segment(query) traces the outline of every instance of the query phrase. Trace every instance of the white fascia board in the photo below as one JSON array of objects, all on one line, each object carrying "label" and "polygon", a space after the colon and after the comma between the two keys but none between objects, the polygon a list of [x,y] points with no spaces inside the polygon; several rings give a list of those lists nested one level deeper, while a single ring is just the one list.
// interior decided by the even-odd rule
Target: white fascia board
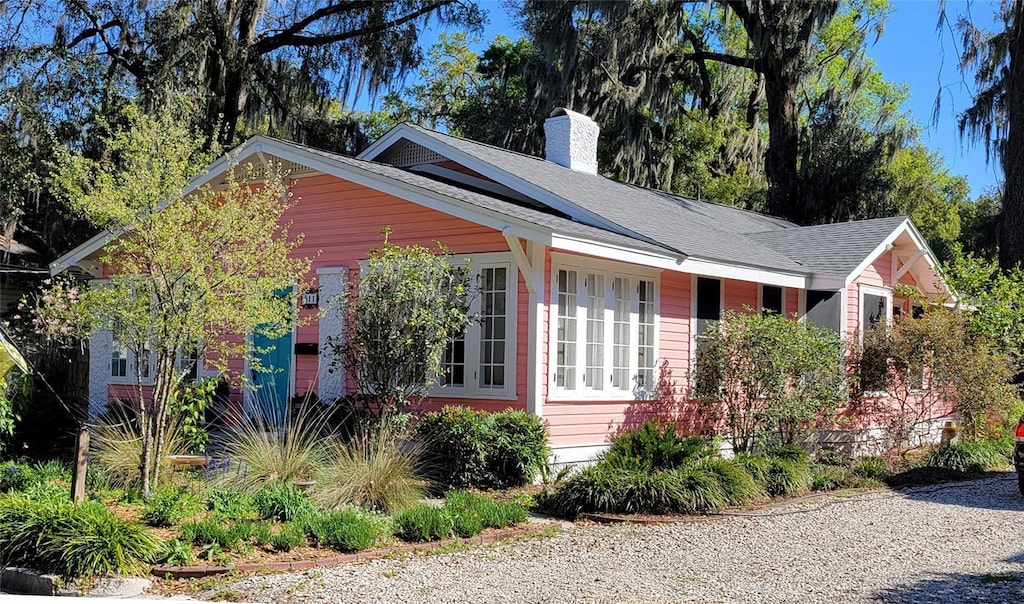
[{"label": "white fascia board", "polygon": [[499,167],[480,160],[475,157],[430,136],[424,134],[404,124],[399,124],[359,155],[357,159],[372,160],[397,141],[404,139],[432,150],[503,185],[550,206],[571,216],[576,220],[651,243],[657,243],[644,236],[625,228],[552,193],[546,189],[503,170]]},{"label": "white fascia board", "polygon": [[681,272],[723,279],[732,279],[790,288],[807,289],[808,277],[800,274],[787,273],[704,260],[690,257],[686,259],[674,269]]},{"label": "white fascia board", "polygon": [[685,257],[672,255],[667,250],[665,254],[628,248],[621,246],[562,235],[555,233],[552,237],[549,245],[555,250],[559,250],[594,256],[599,258],[651,267],[666,270],[678,270]]},{"label": "white fascia board", "polygon": [[[204,172],[192,178],[183,190],[182,197],[187,196],[208,183],[225,171],[236,158],[246,156],[253,152],[258,151],[257,146],[265,141],[264,137],[257,136],[227,153],[207,166]],[[54,276],[75,265],[92,254],[103,248],[107,243],[121,235],[123,231],[113,231],[105,230],[51,262],[49,266],[50,274]],[[156,206],[158,211],[165,207],[169,200],[165,200]]]},{"label": "white fascia board", "polygon": [[843,289],[848,285],[842,276],[830,276],[814,275],[808,279],[806,290],[827,290],[829,291]]},{"label": "white fascia board", "polygon": [[907,218],[852,271],[844,280],[844,286],[848,286],[872,263],[893,244],[898,237],[905,233],[910,236],[919,250],[923,252],[922,258],[936,274],[941,285],[952,299],[956,300],[956,294],[945,281],[942,277],[937,258],[925,239],[911,220]]}]

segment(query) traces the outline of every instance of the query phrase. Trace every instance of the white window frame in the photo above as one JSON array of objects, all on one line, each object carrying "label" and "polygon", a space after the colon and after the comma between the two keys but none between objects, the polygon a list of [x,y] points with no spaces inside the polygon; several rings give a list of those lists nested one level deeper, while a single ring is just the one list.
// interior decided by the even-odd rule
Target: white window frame
[{"label": "white window frame", "polygon": [[[504,388],[482,388],[479,381],[482,326],[478,321],[471,321],[465,331],[465,373],[463,386],[439,385],[429,390],[428,397],[445,398],[501,400],[517,400],[516,384],[518,359],[517,334],[519,320],[517,306],[519,290],[519,272],[511,253],[496,252],[458,255],[452,259],[453,266],[465,267],[468,259],[471,279],[475,280],[483,268],[506,268],[507,294],[505,314],[505,378]],[[471,301],[470,315],[475,317],[480,313],[481,297],[475,295]],[[360,262],[361,269],[365,269],[365,263]]]},{"label": "white window frame", "polygon": [[[639,295],[636,290],[641,280],[654,282],[654,359],[653,374],[656,381],[658,372],[657,362],[660,357],[661,278],[659,270],[561,253],[553,251],[551,258],[548,323],[548,354],[547,373],[549,401],[633,401],[638,399],[636,380],[639,373],[638,359],[639,343]],[[558,273],[561,269],[577,271],[578,287],[576,311],[576,388],[572,390],[556,386],[558,298]],[[607,381],[607,387],[600,390],[589,389],[585,386],[587,338],[587,297],[582,286],[588,272],[603,274],[605,283],[603,379]],[[613,389],[611,379],[614,363],[614,303],[612,284],[617,276],[630,279],[630,313],[629,370],[632,386],[629,390]]]},{"label": "white window frame", "polygon": [[892,325],[893,319],[893,289],[888,287],[861,284],[858,289],[858,309],[857,324],[859,341],[862,345],[865,333],[865,327],[863,323],[863,316],[865,299],[866,295],[872,295],[882,297],[886,299],[887,305],[885,321],[887,326]]},{"label": "white window frame", "polygon": [[781,289],[781,315],[784,317],[788,317],[786,302],[787,303],[787,288],[782,286],[778,286],[762,283],[758,283],[757,313],[763,312],[763,291],[766,286]]},{"label": "white window frame", "polygon": [[[138,359],[135,351],[126,345],[121,347],[126,351],[126,376],[117,376],[113,375],[112,357],[113,349],[119,346],[118,340],[112,332],[111,347],[111,353],[108,357],[107,362],[107,369],[108,383],[120,385],[136,385],[136,370]],[[148,386],[154,384],[155,360],[155,352],[150,349],[148,357],[148,365],[149,369],[148,376],[142,377],[139,384]]]}]

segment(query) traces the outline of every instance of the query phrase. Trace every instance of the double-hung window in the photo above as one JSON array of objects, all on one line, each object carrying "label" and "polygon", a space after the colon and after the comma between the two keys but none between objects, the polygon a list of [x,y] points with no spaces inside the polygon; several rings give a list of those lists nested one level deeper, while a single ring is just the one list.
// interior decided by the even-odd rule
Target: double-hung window
[{"label": "double-hung window", "polygon": [[[144,345],[138,354],[128,346],[114,338],[111,343],[110,366],[109,374],[112,383],[134,383],[137,376],[141,377],[142,383],[149,383],[152,379],[152,373],[154,361],[154,354],[148,345]],[[135,373],[138,368],[139,374]]]},{"label": "double-hung window", "polygon": [[553,271],[552,290],[550,378],[554,397],[620,400],[650,397],[655,389],[657,296],[657,282],[653,276],[640,276],[617,271],[609,266],[576,266],[565,264],[556,266]]},{"label": "double-hung window", "polygon": [[439,385],[430,395],[444,397],[459,396],[508,399],[515,397],[515,369],[516,347],[515,339],[517,274],[510,258],[503,254],[470,255],[471,285],[476,292],[470,307],[471,321],[462,334],[451,341],[443,353],[438,380]]}]

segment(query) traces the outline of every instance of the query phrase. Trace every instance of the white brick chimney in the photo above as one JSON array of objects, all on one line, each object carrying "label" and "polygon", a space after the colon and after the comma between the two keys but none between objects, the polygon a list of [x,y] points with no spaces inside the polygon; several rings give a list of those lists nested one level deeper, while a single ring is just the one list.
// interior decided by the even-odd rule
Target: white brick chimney
[{"label": "white brick chimney", "polygon": [[577,171],[593,174],[597,174],[597,147],[600,128],[593,120],[586,116],[563,108],[555,108],[544,124],[546,143],[546,160]]}]

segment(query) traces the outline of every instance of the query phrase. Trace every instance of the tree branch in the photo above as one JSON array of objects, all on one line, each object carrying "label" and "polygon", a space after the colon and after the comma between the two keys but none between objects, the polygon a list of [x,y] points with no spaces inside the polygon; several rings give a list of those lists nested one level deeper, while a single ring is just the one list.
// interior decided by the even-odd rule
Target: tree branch
[{"label": "tree branch", "polygon": [[315,35],[298,35],[303,29],[321,19],[347,11],[360,4],[372,4],[372,2],[337,4],[333,4],[318,10],[289,27],[271,36],[263,37],[253,44],[252,49],[256,54],[264,54],[285,47],[315,46],[335,43],[382,31],[402,25],[447,5],[454,3],[459,0],[437,0],[399,18],[376,25],[368,26],[335,34]]}]

